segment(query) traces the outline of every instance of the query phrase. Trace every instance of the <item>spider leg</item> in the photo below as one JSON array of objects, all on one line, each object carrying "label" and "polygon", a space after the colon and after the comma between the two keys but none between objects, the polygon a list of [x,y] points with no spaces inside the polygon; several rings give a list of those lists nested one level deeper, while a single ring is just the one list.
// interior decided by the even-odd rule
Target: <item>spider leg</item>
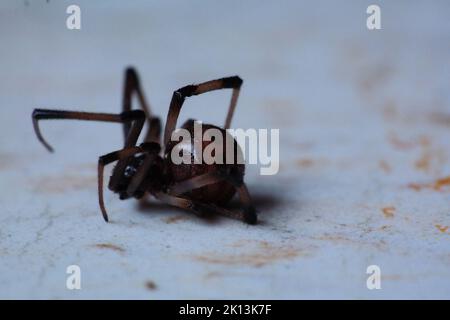
[{"label": "spider leg", "polygon": [[236,189],[238,193],[239,198],[243,208],[242,212],[244,219],[244,221],[250,224],[256,224],[257,220],[257,212],[253,205],[251,197],[247,187],[243,180],[243,176],[239,176],[231,174],[232,175],[225,175],[225,179],[233,185]]},{"label": "spider leg", "polygon": [[129,140],[126,139],[125,146],[130,146],[134,145],[136,141],[133,142],[134,137],[136,136],[136,132],[141,130],[145,120],[145,115],[143,111],[137,110],[124,112],[119,114],[83,112],[62,110],[40,109],[34,109],[32,115],[32,119],[35,132],[40,142],[51,152],[53,152],[53,148],[49,145],[43,137],[40,130],[38,120],[55,120],[68,119],[77,120],[96,121],[122,123],[134,123],[131,130],[133,134],[128,136]]},{"label": "spider leg", "polygon": [[166,123],[164,134],[164,143],[166,146],[170,139],[172,133],[175,129],[178,117],[182,106],[186,97],[190,97],[195,95],[199,95],[211,91],[221,89],[232,88],[233,90],[229,108],[224,127],[225,129],[229,128],[237,101],[243,80],[237,76],[233,76],[205,82],[197,85],[189,85],[176,90],[173,94],[168,113]]},{"label": "spider leg", "polygon": [[[132,67],[128,67],[125,72],[125,76],[123,94],[123,100],[122,104],[123,112],[132,111],[132,97],[133,93],[136,93],[141,107],[149,121],[149,128],[146,137],[144,141],[149,142],[160,142],[161,123],[159,118],[152,115],[151,109],[149,104],[148,104],[143,91],[141,87],[139,77],[136,70]],[[125,140],[129,133],[131,127],[131,123],[124,123],[123,127]]]},{"label": "spider leg", "polygon": [[132,147],[125,148],[121,150],[115,151],[99,157],[98,164],[98,191],[99,205],[104,219],[108,223],[108,218],[104,203],[103,192],[103,187],[104,167],[109,164],[113,162],[122,160],[127,159],[134,155],[139,153],[150,152],[154,149],[155,145],[150,143],[144,143],[140,145]]},{"label": "spider leg", "polygon": [[172,196],[179,196],[186,192],[221,181],[225,180],[231,183],[236,189],[243,208],[242,211],[235,212],[212,204],[203,204],[211,210],[213,210],[217,213],[222,215],[241,220],[249,224],[256,224],[257,220],[257,215],[252,203],[251,197],[245,184],[242,180],[242,178],[238,178],[231,176],[225,172],[218,171],[220,172],[214,172],[206,173],[178,183],[176,183],[169,188],[168,193]]},{"label": "spider leg", "polygon": [[103,187],[104,167],[109,164],[113,162],[118,160],[127,158],[137,153],[142,152],[142,147],[132,147],[109,153],[105,155],[99,157],[98,164],[98,194],[99,204],[104,220],[108,223],[108,218],[104,203],[103,192]]},{"label": "spider leg", "polygon": [[180,195],[186,192],[208,185],[218,182],[223,181],[224,177],[220,173],[214,172],[210,172],[179,182],[178,182],[169,187],[168,193],[172,195]]},{"label": "spider leg", "polygon": [[[139,167],[134,175],[131,180],[126,191],[127,195],[130,196],[135,195],[135,193],[141,185],[148,173],[152,165],[154,164],[160,150],[159,144],[154,144],[150,142],[149,144],[157,145],[159,147],[152,152],[146,157],[143,162]],[[145,192],[142,193],[142,190],[139,190],[143,197]]]},{"label": "spider leg", "polygon": [[[143,111],[139,110],[127,111],[120,114],[94,113],[71,111],[40,109],[35,109],[32,116],[35,130],[39,140],[46,146],[49,151],[54,151],[51,147],[44,139],[39,129],[38,122],[39,120],[48,119],[70,119],[81,120],[102,121],[120,123],[125,123],[132,122],[132,124],[125,142],[124,149],[129,150],[127,149],[135,147],[137,141],[145,121],[145,115]],[[118,160],[118,162],[109,181],[109,188],[113,190],[117,187],[127,165],[129,156],[121,156],[122,153],[109,153],[102,161],[108,160],[113,161]],[[103,196],[99,188],[99,194],[100,206],[105,219],[107,220],[106,212],[103,203]],[[99,170],[102,169],[102,174],[99,173],[99,183],[103,184],[103,169],[99,166]],[[123,152],[124,155],[128,154],[127,152]],[[116,160],[114,155],[118,158]]]},{"label": "spider leg", "polygon": [[183,209],[188,210],[200,217],[203,217],[209,213],[218,213],[215,207],[211,205],[198,202],[188,199],[167,194],[167,193],[160,192],[154,194],[155,198],[169,205]]},{"label": "spider leg", "polygon": [[167,204],[184,209],[189,210],[201,217],[206,215],[212,213],[243,221],[249,224],[256,224],[256,213],[254,220],[248,218],[248,214],[245,213],[245,211],[232,211],[218,206],[213,204],[199,202],[184,198],[167,194],[168,193],[161,193],[163,192],[154,194],[155,197],[161,201]]},{"label": "spider leg", "polygon": [[[131,112],[140,112],[142,118],[138,121],[134,122],[129,132],[125,142],[124,148],[132,147],[136,145],[137,141],[144,124],[145,119],[143,111],[138,110],[128,111]],[[123,159],[119,159],[114,169],[108,185],[109,189],[114,190],[119,184],[122,176],[125,170],[128,163],[128,157]]]},{"label": "spider leg", "polygon": [[251,197],[245,184],[246,183],[242,183],[237,189],[240,201],[243,206],[242,216],[244,221],[250,224],[256,224],[257,220],[257,212],[252,203]]}]

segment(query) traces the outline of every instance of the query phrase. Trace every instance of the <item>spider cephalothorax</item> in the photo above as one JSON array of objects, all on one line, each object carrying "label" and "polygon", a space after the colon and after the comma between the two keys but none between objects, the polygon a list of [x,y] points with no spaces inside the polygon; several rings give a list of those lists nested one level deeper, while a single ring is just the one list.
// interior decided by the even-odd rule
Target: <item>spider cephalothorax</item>
[{"label": "spider cephalothorax", "polygon": [[[173,94],[167,117],[163,140],[161,143],[161,123],[158,117],[152,115],[141,88],[136,71],[129,67],[125,74],[123,112],[119,114],[95,113],[42,109],[35,109],[32,114],[33,124],[38,138],[49,151],[54,151],[41,135],[37,120],[48,119],[70,119],[115,122],[123,124],[125,141],[123,149],[101,156],[98,162],[98,183],[99,203],[104,219],[108,221],[103,199],[103,174],[104,166],[117,161],[108,185],[109,189],[119,194],[121,200],[133,197],[139,199],[148,194],[170,205],[187,209],[201,215],[216,213],[240,219],[250,224],[257,223],[256,211],[252,205],[250,196],[243,180],[245,165],[235,161],[231,163],[185,163],[175,164],[170,155],[174,148],[182,148],[190,150],[188,157],[194,158],[201,154],[211,141],[201,141],[200,145],[194,142],[194,138],[184,141],[170,141],[175,128],[179,113],[186,98],[213,90],[231,88],[233,92],[224,128],[206,124],[202,125],[202,130],[217,129],[226,136],[237,101],[242,80],[236,76],[214,80],[195,85],[190,85],[176,90]],[[224,205],[238,192],[243,208],[237,212],[226,209]],[[135,145],[146,119],[149,123],[149,129],[143,143]],[[143,110],[132,110],[131,101],[133,93],[136,93]],[[181,128],[193,133],[194,128],[194,120],[188,120]],[[238,143],[233,139],[232,150],[236,155],[240,151]],[[223,148],[223,154],[231,151]]]}]

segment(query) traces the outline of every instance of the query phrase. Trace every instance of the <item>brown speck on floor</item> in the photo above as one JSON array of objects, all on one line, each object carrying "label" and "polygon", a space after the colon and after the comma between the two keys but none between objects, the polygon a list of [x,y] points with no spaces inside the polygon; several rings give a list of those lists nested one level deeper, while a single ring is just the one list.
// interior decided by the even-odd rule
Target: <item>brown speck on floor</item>
[{"label": "brown speck on floor", "polygon": [[436,224],[435,227],[442,233],[447,233],[447,231],[448,231],[450,227],[449,226],[445,226],[438,224]]},{"label": "brown speck on floor", "polygon": [[[361,238],[360,237],[356,238],[352,238],[345,234],[330,234],[326,233],[319,236],[310,237],[316,240],[330,242],[334,245],[343,245],[347,246],[348,245],[365,246],[374,247],[379,250],[386,250],[387,246],[384,240],[374,241],[368,241]],[[372,229],[369,229],[364,232],[369,233],[373,231]]]},{"label": "brown speck on floor", "polygon": [[401,150],[406,150],[410,149],[414,147],[414,143],[412,143],[412,142],[400,139],[397,134],[394,133],[390,133],[388,136],[388,140],[391,145],[396,149]]},{"label": "brown speck on floor", "polygon": [[299,159],[297,162],[298,166],[305,168],[310,167],[314,165],[314,161],[312,159],[306,158],[302,158],[304,159]]},{"label": "brown speck on floor", "polygon": [[155,282],[151,280],[149,280],[145,282],[145,287],[149,290],[156,290],[157,288],[157,286]]},{"label": "brown speck on floor", "polygon": [[179,215],[171,216],[164,219],[167,224],[176,223],[183,220],[187,220],[188,218],[188,216],[186,215],[181,215],[181,214]]},{"label": "brown speck on floor", "polygon": [[415,162],[415,167],[419,170],[425,171],[425,172],[429,171],[430,168],[431,156],[429,153],[422,153],[421,157]]},{"label": "brown speck on floor", "polygon": [[[276,246],[264,241],[259,241],[255,242],[249,241],[246,246],[242,246],[235,254],[223,254],[219,252],[213,252],[194,256],[193,258],[198,261],[211,264],[234,265],[247,265],[255,267],[261,267],[268,264],[274,263],[279,261],[293,259],[301,255],[301,250],[299,249],[288,246]],[[234,243],[233,247],[237,248]]]},{"label": "brown speck on floor", "polygon": [[421,191],[422,189],[427,187],[426,185],[417,183],[411,183],[407,185],[407,187],[413,190],[417,191]]},{"label": "brown speck on floor", "polygon": [[296,165],[299,167],[306,169],[314,167],[323,166],[327,164],[329,164],[329,160],[322,158],[315,159],[306,157],[305,157],[297,160],[296,161]]},{"label": "brown speck on floor", "polygon": [[388,218],[393,218],[394,216],[394,214],[396,210],[396,208],[392,206],[388,206],[390,207],[386,207],[382,208],[382,211],[385,217]]},{"label": "brown speck on floor", "polygon": [[393,170],[392,169],[390,165],[387,161],[383,160],[380,160],[379,162],[379,166],[385,173],[389,173]]},{"label": "brown speck on floor", "polygon": [[443,178],[442,178],[435,181],[434,186],[433,186],[435,190],[440,191],[441,191],[441,189],[447,186],[450,186],[450,176],[447,177]]},{"label": "brown speck on floor", "polygon": [[450,176],[438,179],[432,183],[412,183],[408,184],[408,188],[412,189],[416,191],[420,191],[423,189],[431,189],[437,191],[443,191],[444,188],[449,187],[450,187]]},{"label": "brown speck on floor", "polygon": [[420,158],[416,160],[415,164],[415,168],[418,170],[423,171],[428,173],[432,172],[435,174],[440,174],[443,166],[446,162],[447,158],[446,151],[442,148],[438,148],[432,145],[431,139],[426,136],[420,136],[419,143],[421,150]]},{"label": "brown speck on floor", "polygon": [[125,249],[117,245],[112,244],[108,243],[102,243],[98,244],[95,244],[94,247],[102,249],[107,249],[115,251],[121,253],[125,252]]},{"label": "brown speck on floor", "polygon": [[431,141],[429,137],[425,135],[421,135],[412,139],[405,139],[401,138],[394,132],[390,132],[388,135],[388,140],[389,142],[395,149],[400,150],[407,150],[419,147],[426,149],[431,145]]},{"label": "brown speck on floor", "polygon": [[428,135],[419,135],[413,138],[401,139],[396,133],[392,132],[388,136],[388,140],[393,147],[398,150],[403,151],[414,149],[419,149],[420,151],[418,159],[414,163],[415,170],[416,169],[427,173],[440,174],[443,166],[447,160],[446,150],[433,145],[432,140]]}]

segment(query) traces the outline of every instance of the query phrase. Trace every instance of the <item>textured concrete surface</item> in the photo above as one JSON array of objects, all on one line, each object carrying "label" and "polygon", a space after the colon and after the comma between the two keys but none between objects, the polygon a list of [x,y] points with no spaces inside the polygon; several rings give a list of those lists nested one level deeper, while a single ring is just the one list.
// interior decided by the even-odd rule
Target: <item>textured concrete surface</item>
[{"label": "textured concrete surface", "polygon": [[[37,1],[2,1],[0,5],[0,132],[0,298],[277,298],[450,298],[450,121],[449,66],[450,4],[446,1],[378,1],[382,10],[382,31],[366,30],[366,1],[293,1],[289,2],[233,1],[225,3],[179,2],[162,4],[137,2],[125,8],[115,1],[77,1],[82,11],[82,30],[72,31],[65,29],[66,7],[73,2]],[[126,65],[135,65],[140,72],[143,86],[155,112],[165,118],[172,91],[183,85],[238,73],[245,81],[232,127],[245,128],[280,128],[280,174],[261,177],[257,166],[250,167],[245,177],[260,213],[261,224],[252,227],[223,217],[207,222],[184,212],[155,203],[139,208],[133,200],[123,202],[107,191],[105,200],[113,223],[104,223],[97,206],[96,165],[98,156],[120,148],[122,131],[118,125],[60,121],[42,123],[42,131],[57,152],[49,155],[34,137],[30,117],[33,108],[40,107],[110,112],[120,111],[122,74]],[[180,118],[194,117],[213,123],[223,123],[230,92],[220,92],[189,100]],[[81,290],[66,290],[66,266],[73,264],[81,266]],[[375,264],[381,268],[381,290],[366,289],[366,267]]]}]

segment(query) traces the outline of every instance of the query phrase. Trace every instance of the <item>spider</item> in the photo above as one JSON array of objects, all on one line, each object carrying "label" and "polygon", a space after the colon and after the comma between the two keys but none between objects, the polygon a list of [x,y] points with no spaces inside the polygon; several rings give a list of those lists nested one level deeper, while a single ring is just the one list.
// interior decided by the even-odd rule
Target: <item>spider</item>
[{"label": "spider", "polygon": [[[104,220],[108,223],[108,217],[103,198],[103,175],[105,166],[117,161],[109,181],[108,188],[119,195],[121,200],[131,198],[142,199],[148,194],[169,205],[189,210],[200,216],[207,216],[212,213],[222,215],[241,220],[249,224],[256,224],[257,215],[244,180],[245,164],[208,164],[204,163],[174,164],[170,156],[175,144],[171,139],[182,106],[186,98],[219,89],[232,89],[232,95],[228,112],[223,128],[205,123],[202,130],[216,127],[223,135],[230,126],[243,80],[237,76],[227,77],[193,85],[186,86],[174,91],[169,108],[163,138],[164,149],[161,145],[161,123],[159,118],[153,115],[142,90],[138,75],[134,68],[126,68],[125,75],[122,108],[122,112],[118,114],[42,109],[34,109],[32,116],[34,130],[39,141],[52,153],[53,149],[42,136],[38,123],[39,120],[58,119],[69,119],[121,123],[123,127],[124,145],[122,149],[100,156],[98,162],[98,196],[99,204]],[[237,191],[241,205],[241,210],[231,210],[224,207]],[[193,158],[205,148],[208,142],[202,141],[200,150],[191,138],[189,148],[190,156]],[[137,141],[146,120],[150,123],[143,143],[137,145]],[[132,94],[136,94],[142,110],[132,110]],[[189,119],[181,127],[192,133],[195,120]],[[233,137],[234,148],[241,150]]]}]

